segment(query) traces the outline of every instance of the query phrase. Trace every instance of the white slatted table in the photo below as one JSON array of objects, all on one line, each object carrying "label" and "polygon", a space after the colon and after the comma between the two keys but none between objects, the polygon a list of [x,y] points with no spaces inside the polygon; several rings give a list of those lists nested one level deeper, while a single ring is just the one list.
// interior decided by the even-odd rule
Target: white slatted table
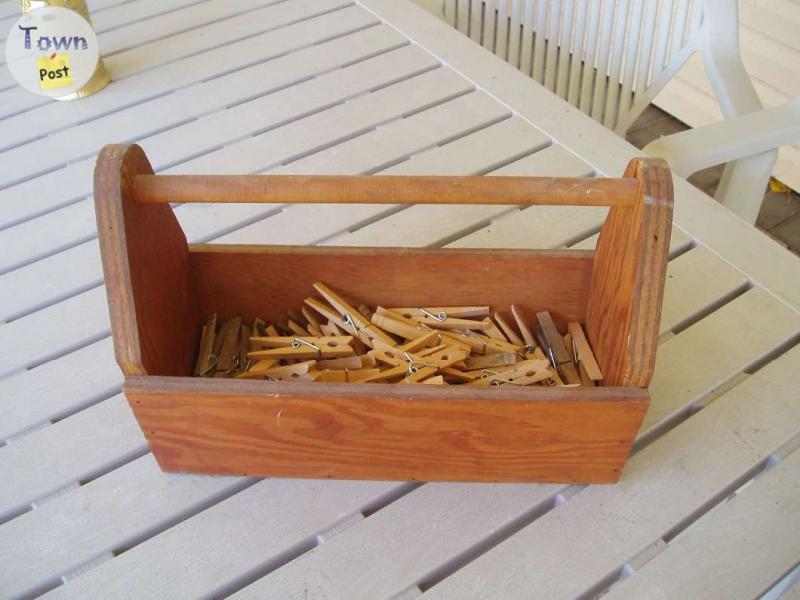
[{"label": "white slatted table", "polygon": [[[100,94],[75,103],[48,103],[13,87],[5,69],[0,69],[0,404],[0,597],[134,598],[250,597],[254,598],[571,597],[609,592],[614,597],[687,597],[752,598],[771,588],[800,562],[800,346],[800,261],[681,180],[676,182],[676,215],[652,402],[635,452],[618,486],[424,484],[199,477],[160,473],[120,392],[121,377],[113,359],[91,199],[91,174],[95,153],[106,142],[138,141],[158,171],[182,173],[350,173],[617,176],[637,150],[416,6],[390,0],[272,0],[175,2],[98,0],[90,3],[113,83]],[[586,208],[192,205],[176,209],[192,241],[297,244],[544,247],[592,247],[604,211]],[[15,18],[16,0],[0,0],[0,32],[5,33]]]}]

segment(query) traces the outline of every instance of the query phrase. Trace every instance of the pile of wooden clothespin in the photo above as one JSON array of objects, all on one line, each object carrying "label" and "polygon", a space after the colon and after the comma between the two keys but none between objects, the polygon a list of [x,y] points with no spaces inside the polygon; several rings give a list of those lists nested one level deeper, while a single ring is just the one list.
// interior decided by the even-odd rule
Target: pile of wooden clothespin
[{"label": "pile of wooden clothespin", "polygon": [[321,282],[313,285],[323,299],[308,298],[300,311],[289,310],[287,322],[268,324],[257,318],[250,327],[239,317],[231,318],[218,325],[216,315],[212,315],[202,328],[200,347],[194,371],[197,376],[290,381],[294,380],[360,383],[402,383],[486,385],[594,385],[603,378],[581,325],[576,322],[569,323],[566,335],[560,333],[548,311],[537,312],[536,323],[529,321],[518,306],[510,306],[517,330],[498,313],[491,319],[489,306],[377,308],[373,311],[363,304],[356,308]]}]

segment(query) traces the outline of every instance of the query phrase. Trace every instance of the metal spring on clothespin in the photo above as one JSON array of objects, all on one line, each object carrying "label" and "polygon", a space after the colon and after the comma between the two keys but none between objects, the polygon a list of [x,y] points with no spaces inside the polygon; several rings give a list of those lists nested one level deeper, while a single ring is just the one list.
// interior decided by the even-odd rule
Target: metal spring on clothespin
[{"label": "metal spring on clothespin", "polygon": [[424,315],[439,322],[443,322],[447,320],[447,314],[445,311],[441,311],[437,314],[432,313],[423,308],[418,308],[418,310]]},{"label": "metal spring on clothespin", "polygon": [[345,325],[349,325],[352,328],[354,336],[358,337],[359,333],[359,328],[355,321],[349,313],[344,313],[342,316],[342,321]]},{"label": "metal spring on clothespin", "polygon": [[208,367],[198,375],[201,376],[205,376],[215,368],[218,362],[218,358],[215,354],[211,353],[208,356]]},{"label": "metal spring on clothespin", "polygon": [[[500,383],[506,383],[514,385],[518,385],[514,381],[498,377],[492,377],[491,385],[500,385]],[[486,369],[482,369],[480,373],[480,378],[486,378],[490,376],[490,375],[494,376],[501,375],[498,372]]]},{"label": "metal spring on clothespin", "polygon": [[419,369],[413,365],[415,364],[437,368],[440,366],[430,363],[424,362],[414,358],[409,352],[403,352],[403,357],[408,363],[408,374],[411,375],[418,373]]},{"label": "metal spring on clothespin", "polygon": [[320,347],[312,343],[307,341],[300,338],[294,338],[292,341],[292,348],[298,349],[302,346],[305,346],[314,350],[318,352],[318,358],[322,359],[322,353]]}]

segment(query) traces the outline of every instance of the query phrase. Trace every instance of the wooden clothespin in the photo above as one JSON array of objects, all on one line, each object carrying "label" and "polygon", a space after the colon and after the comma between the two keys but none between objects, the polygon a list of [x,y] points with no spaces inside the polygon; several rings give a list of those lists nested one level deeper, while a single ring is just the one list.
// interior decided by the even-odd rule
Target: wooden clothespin
[{"label": "wooden clothespin", "polygon": [[483,333],[492,338],[505,342],[509,341],[507,337],[504,334],[497,326],[491,318],[492,317],[486,316],[481,322],[482,325],[481,330]]},{"label": "wooden clothespin", "polygon": [[363,331],[368,338],[367,345],[373,346],[372,338],[379,338],[385,343],[390,345],[396,343],[388,335],[373,326],[373,324],[340,296],[321,282],[317,282],[313,286],[318,293],[320,293],[331,306],[338,311],[345,330],[354,335],[358,336],[359,331]]},{"label": "wooden clothespin", "polygon": [[458,318],[463,318],[482,317],[489,314],[489,306],[436,306],[434,307],[424,307],[388,308],[387,310],[397,313],[408,319],[412,319],[415,317],[429,317],[434,314],[439,320],[443,320],[449,317]]},{"label": "wooden clothespin", "polygon": [[567,351],[563,343],[563,339],[557,329],[549,311],[539,311],[537,315],[539,326],[543,340],[542,341],[549,354],[555,370],[560,373],[567,384],[580,384],[580,377],[572,361],[572,353]]},{"label": "wooden clothespin", "polygon": [[439,344],[441,345],[425,348],[420,350],[416,352],[416,356],[423,358],[434,354],[439,352],[448,346],[445,344]]},{"label": "wooden clothespin", "polygon": [[537,346],[535,338],[527,324],[527,320],[521,308],[516,305],[511,305],[512,314],[522,335],[524,342],[524,353],[527,355],[532,353]]},{"label": "wooden clothespin", "polygon": [[214,377],[223,377],[237,366],[236,362],[239,339],[242,321],[241,317],[234,317],[227,320],[221,325],[220,330],[215,340],[214,347],[214,353],[217,357],[217,362]]},{"label": "wooden clothespin", "polygon": [[253,326],[251,330],[250,337],[267,336],[266,325],[264,321],[259,318],[255,318],[253,322]]},{"label": "wooden clothespin", "polygon": [[257,361],[246,370],[237,374],[236,378],[253,379],[260,379],[265,377],[264,373],[278,365],[278,359],[267,359],[263,360]]},{"label": "wooden clothespin", "polygon": [[485,337],[487,348],[486,353],[511,352],[522,353],[522,347],[503,341],[487,337]]},{"label": "wooden clothespin", "polygon": [[532,360],[521,361],[511,366],[492,369],[482,369],[478,378],[469,384],[480,386],[509,384],[522,385],[529,385],[543,381],[551,377],[551,373],[548,361],[537,359],[530,359]]},{"label": "wooden clothespin", "polygon": [[362,303],[357,308],[358,312],[368,320],[370,320],[372,315],[372,312],[369,307]]},{"label": "wooden clothespin", "polygon": [[572,351],[573,359],[572,363],[575,367],[580,379],[580,385],[585,386],[594,386],[595,384],[593,380],[587,375],[585,370],[578,361],[575,346],[570,333],[568,333],[563,336],[563,343],[568,352]]},{"label": "wooden clothespin", "polygon": [[355,356],[355,351],[350,344],[353,340],[352,336],[326,337],[258,337],[250,339],[251,344],[257,348],[267,348],[249,352],[247,357],[253,360],[270,359],[322,359]]},{"label": "wooden clothespin", "polygon": [[419,382],[438,373],[441,368],[445,368],[451,366],[455,363],[465,359],[468,355],[468,352],[455,346],[445,346],[444,348],[435,352],[422,357],[414,356],[408,362],[408,375],[403,381],[406,383],[414,383]]},{"label": "wooden clothespin", "polygon": [[603,377],[601,370],[596,360],[582,326],[576,322],[570,322],[568,325],[568,331],[571,336],[574,351],[575,361],[581,371],[585,371],[586,375],[594,382],[602,381]]},{"label": "wooden clothespin", "polygon": [[319,360],[317,362],[317,367],[326,370],[352,369],[352,370],[375,366],[375,358],[368,354],[347,357]]},{"label": "wooden clothespin", "polygon": [[350,383],[357,383],[374,376],[380,373],[380,370],[376,368],[360,369],[325,370],[319,371],[319,376],[317,380],[327,382]]},{"label": "wooden clothespin", "polygon": [[267,379],[273,379],[286,381],[305,380],[313,380],[313,370],[316,365],[316,360],[310,360],[289,365],[273,367],[262,372],[261,377]]},{"label": "wooden clothespin", "polygon": [[474,346],[481,347],[481,342],[477,340],[467,340],[462,332],[435,330],[425,324],[406,317],[397,312],[377,306],[373,319],[375,323],[375,315],[389,319],[388,321],[379,321],[383,324],[378,326],[407,340],[414,340],[432,333],[438,336],[436,344],[445,343],[451,345],[455,345],[470,351]]},{"label": "wooden clothespin", "polygon": [[471,356],[465,360],[466,365],[466,370],[470,371],[501,366],[513,365],[519,361],[519,356],[515,353],[501,352],[483,355]]},{"label": "wooden clothespin", "polygon": [[[551,378],[543,383],[546,385],[557,385],[562,386],[566,384],[563,381],[557,371],[553,368],[551,371]],[[546,355],[539,345],[532,354],[532,357],[536,359],[543,360],[552,366],[550,357]]]},{"label": "wooden clothespin", "polygon": [[320,325],[320,329],[324,336],[329,336],[334,337],[338,336],[345,335],[344,331],[337,326],[333,321],[330,320],[326,323]]},{"label": "wooden clothespin", "polygon": [[217,357],[214,351],[215,344],[217,315],[214,312],[206,321],[202,328],[199,350],[194,369],[194,376],[205,376],[211,373],[216,366],[217,362]]},{"label": "wooden clothespin", "polygon": [[467,357],[468,352],[455,346],[447,346],[433,354],[423,357],[408,352],[400,351],[390,348],[377,348],[373,350],[376,359],[395,366],[375,376],[364,381],[369,382],[396,379],[402,377],[406,383],[417,382],[435,374],[441,368],[447,367]]},{"label": "wooden clothespin", "polygon": [[411,319],[419,323],[423,323],[434,329],[451,330],[470,330],[481,329],[483,324],[481,321],[451,317],[444,312],[436,314],[430,313],[424,309],[418,309],[424,313],[420,316],[412,316]]},{"label": "wooden clothespin", "polygon": [[284,322],[277,322],[273,325],[276,328],[280,335],[285,336],[289,336],[294,335],[294,332],[289,328],[288,323]]},{"label": "wooden clothespin", "polygon": [[242,323],[240,329],[235,361],[236,364],[233,370],[234,373],[245,371],[249,368],[251,362],[247,355],[250,349],[250,345],[249,341],[251,328]]},{"label": "wooden clothespin", "polygon": [[440,368],[440,373],[444,376],[450,380],[456,380],[464,382],[469,382],[473,381],[479,377],[471,373],[465,372],[453,367],[446,367],[441,369]]},{"label": "wooden clothespin", "polygon": [[293,321],[303,328],[307,325],[305,318],[299,311],[291,308],[287,310],[287,316],[289,320]]},{"label": "wooden clothespin", "polygon": [[304,336],[308,335],[307,330],[298,323],[290,319],[287,324],[289,329],[293,335]]},{"label": "wooden clothespin", "polygon": [[510,342],[520,347],[524,347],[525,343],[521,337],[515,332],[511,326],[499,313],[495,313],[495,319],[508,340]]},{"label": "wooden clothespin", "polygon": [[[394,316],[386,315],[379,306],[371,318],[371,323],[388,332],[399,336],[407,340],[414,340],[426,336],[430,331],[423,328],[416,324],[411,324],[407,321],[400,320]],[[383,344],[391,346],[396,344]]]},{"label": "wooden clothespin", "polygon": [[398,348],[412,353],[422,350],[424,348],[429,348],[437,346],[443,339],[442,335],[438,332],[434,331],[430,331],[415,339],[410,340]]},{"label": "wooden clothespin", "polygon": [[472,352],[479,354],[488,354],[501,352],[513,352],[517,353],[521,351],[521,347],[511,343],[484,335],[472,330],[464,330],[457,332],[449,332],[449,335],[453,336],[457,339],[470,345]]},{"label": "wooden clothespin", "polygon": [[332,307],[314,298],[308,298],[304,301],[307,306],[320,314],[328,320],[328,324],[320,327],[323,332],[330,331],[330,327],[334,326],[348,335],[353,335],[363,343],[371,348],[373,344],[368,334],[362,329],[352,327],[349,322],[346,323],[340,314]]},{"label": "wooden clothespin", "polygon": [[320,328],[321,323],[316,317],[312,311],[305,306],[301,307],[301,313],[306,320],[308,324],[307,329],[310,334],[314,336],[321,337],[323,334]]},{"label": "wooden clothespin", "polygon": [[[518,369],[532,368],[541,371],[543,364],[545,367],[551,363],[546,359],[532,358],[513,363],[509,365],[500,365],[493,368],[491,370],[497,373],[502,373],[511,371]],[[464,372],[477,378],[481,377],[481,372],[487,369],[476,369]]]}]

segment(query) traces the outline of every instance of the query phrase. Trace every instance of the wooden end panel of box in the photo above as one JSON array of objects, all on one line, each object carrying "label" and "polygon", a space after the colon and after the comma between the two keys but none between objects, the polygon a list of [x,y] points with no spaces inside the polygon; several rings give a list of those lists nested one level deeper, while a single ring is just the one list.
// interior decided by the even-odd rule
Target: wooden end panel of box
[{"label": "wooden end panel of box", "polygon": [[406,386],[228,381],[147,376],[127,378],[125,391],[132,408],[162,469],[169,471],[256,476],[435,481],[487,481],[597,483],[617,481],[650,400],[647,391],[634,388],[495,389],[478,391],[461,388],[444,391],[423,386]]},{"label": "wooden end panel of box", "polygon": [[586,319],[586,332],[604,375],[604,385],[647,387],[654,371],[672,224],[673,202],[672,178],[667,163],[660,159],[632,159],[625,171],[625,178],[636,178],[639,183],[639,201],[631,206],[612,207],[602,228],[595,252]]},{"label": "wooden end panel of box", "polygon": [[98,157],[94,180],[94,196],[97,225],[116,359],[124,374],[178,375],[190,373],[199,339],[198,328],[205,318],[196,299],[190,268],[186,238],[169,204],[147,205],[136,202],[132,196],[133,181],[138,174],[152,174],[152,168],[142,149],[135,145],[113,145],[104,147]]}]

